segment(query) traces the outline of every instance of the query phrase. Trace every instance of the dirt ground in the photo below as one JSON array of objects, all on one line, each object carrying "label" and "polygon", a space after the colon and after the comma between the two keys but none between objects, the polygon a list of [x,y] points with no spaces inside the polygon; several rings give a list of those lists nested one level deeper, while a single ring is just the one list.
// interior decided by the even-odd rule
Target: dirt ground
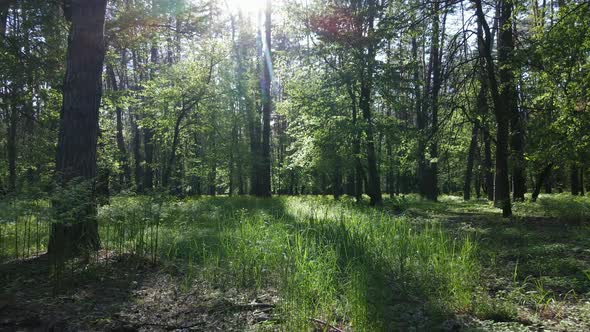
[{"label": "dirt ground", "polygon": [[71,279],[71,271],[65,273],[62,290],[56,291],[55,284],[49,276],[49,263],[45,255],[30,260],[5,264],[0,267],[2,286],[0,290],[0,331],[164,331],[179,330],[220,331],[240,331],[256,329],[273,321],[276,297],[270,293],[257,298],[232,290],[221,291],[192,281],[190,286],[185,286],[181,277],[160,265],[156,266],[147,261],[129,257],[119,257],[85,267],[80,265],[73,272],[76,277]]}]

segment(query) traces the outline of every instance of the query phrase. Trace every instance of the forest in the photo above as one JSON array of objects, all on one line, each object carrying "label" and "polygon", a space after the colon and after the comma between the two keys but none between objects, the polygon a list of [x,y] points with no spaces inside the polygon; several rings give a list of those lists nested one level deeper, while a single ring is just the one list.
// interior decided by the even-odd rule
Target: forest
[{"label": "forest", "polygon": [[579,0],[0,0],[0,331],[589,331],[590,325],[590,2]]}]

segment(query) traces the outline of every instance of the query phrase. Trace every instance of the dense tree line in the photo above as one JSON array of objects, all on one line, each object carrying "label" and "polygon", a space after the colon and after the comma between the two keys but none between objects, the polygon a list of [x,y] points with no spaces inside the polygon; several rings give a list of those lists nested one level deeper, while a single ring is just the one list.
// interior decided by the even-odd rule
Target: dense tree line
[{"label": "dense tree line", "polygon": [[[373,206],[382,203],[383,194],[396,195],[415,192],[432,201],[442,194],[462,193],[465,200],[483,197],[493,201],[510,217],[512,201],[524,200],[529,191],[534,201],[541,191],[570,190],[573,195],[586,194],[590,137],[590,7],[586,1],[503,1],[293,0],[267,1],[255,11],[227,1],[144,0],[62,1],[2,1],[0,8],[0,143],[3,159],[0,168],[2,194],[35,195],[86,182],[91,204],[75,211],[54,199],[58,212],[71,218],[94,214],[96,198],[116,193],[165,191],[178,195],[252,194],[257,196],[315,194],[349,195],[361,201],[365,193]],[[70,231],[79,235],[97,233],[95,227]]]}]

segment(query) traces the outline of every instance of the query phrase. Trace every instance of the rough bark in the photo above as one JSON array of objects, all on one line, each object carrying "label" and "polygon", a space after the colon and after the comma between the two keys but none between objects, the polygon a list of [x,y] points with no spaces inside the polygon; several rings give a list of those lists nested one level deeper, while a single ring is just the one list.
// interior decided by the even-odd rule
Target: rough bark
[{"label": "rough bark", "polygon": [[80,202],[62,201],[55,200],[54,205],[58,216],[69,215],[68,219],[52,225],[48,249],[49,255],[62,257],[84,253],[98,249],[100,245],[96,215],[96,207],[94,188],[97,172],[97,163],[98,114],[102,93],[102,82],[101,78],[105,52],[104,41],[104,31],[106,0],[87,1],[83,0],[70,0],[64,2],[64,12],[67,19],[71,24],[68,41],[67,64],[63,92],[63,104],[61,112],[56,160],[57,182],[66,188],[75,180],[89,192],[89,200],[83,201],[84,207],[79,206]]}]

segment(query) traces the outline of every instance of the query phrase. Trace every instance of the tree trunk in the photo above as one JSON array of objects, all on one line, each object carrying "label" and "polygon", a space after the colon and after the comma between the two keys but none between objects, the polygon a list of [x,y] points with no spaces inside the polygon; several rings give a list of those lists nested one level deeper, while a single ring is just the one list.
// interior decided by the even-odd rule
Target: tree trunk
[{"label": "tree trunk", "polygon": [[484,173],[484,177],[485,189],[488,201],[494,201],[494,181],[493,164],[492,160],[491,137],[487,128],[483,132],[484,138],[484,159],[483,163]]},{"label": "tree trunk", "polygon": [[468,155],[466,172],[464,185],[463,192],[463,197],[465,201],[470,200],[471,196],[471,181],[473,173],[473,168],[477,147],[478,125],[477,123],[474,123],[472,128],[471,139]]},{"label": "tree trunk", "polygon": [[358,110],[357,97],[354,91],[352,84],[350,81],[347,85],[347,90],[351,101],[352,121],[353,134],[352,145],[352,150],[354,161],[354,167],[352,179],[352,188],[353,194],[357,202],[361,202],[363,193],[363,169],[360,157],[361,151],[361,131],[358,127]]},{"label": "tree trunk", "polygon": [[174,171],[176,159],[176,152],[178,147],[180,131],[180,126],[187,112],[183,109],[177,119],[176,118],[173,134],[173,139],[170,154],[168,160],[162,179],[162,185],[165,189],[168,187],[171,174]]},{"label": "tree trunk", "polygon": [[546,166],[543,169],[538,175],[532,195],[532,202],[536,202],[541,190],[541,188],[546,181],[548,181],[549,176],[550,176],[553,165],[552,163],[551,163]]},{"label": "tree trunk", "polygon": [[[144,175],[143,186],[144,190],[151,191],[154,186],[154,171],[153,167],[154,163],[154,152],[153,133],[152,128],[146,126],[143,128],[144,148],[144,154],[145,158],[144,171],[143,170]],[[150,51],[150,61],[153,66],[157,66],[159,62],[158,51],[158,44],[154,42],[151,46]],[[153,80],[155,76],[155,70],[152,70],[150,74]],[[153,4],[156,2],[154,0]]]},{"label": "tree trunk", "polygon": [[[446,14],[444,14],[443,26],[441,31],[440,24],[440,4],[438,1],[433,3],[433,10],[434,14],[433,21],[432,44],[431,49],[430,60],[432,64],[432,91],[430,91],[430,99],[431,121],[429,134],[430,138],[430,146],[429,150],[430,160],[427,164],[427,171],[425,179],[426,183],[425,190],[425,197],[429,200],[436,201],[438,194],[438,140],[434,137],[438,129],[438,123],[439,93],[442,85],[441,78],[441,56],[440,52],[441,42],[441,34],[444,35],[445,28]],[[449,185],[449,190],[451,189]]]},{"label": "tree trunk", "polygon": [[[494,110],[497,124],[496,151],[495,183],[494,188],[494,203],[503,209],[503,217],[508,217],[512,215],[512,210],[510,198],[510,193],[508,173],[508,156],[509,158],[508,148],[510,113],[509,102],[505,94],[507,90],[503,88],[501,92],[496,77],[496,70],[491,51],[491,36],[489,27],[485,18],[480,0],[474,0],[476,7],[476,14],[478,18],[478,41],[480,54],[485,60],[486,72],[494,106]],[[508,55],[503,47],[499,47],[499,53],[498,58],[500,70],[500,83],[503,84],[507,81],[510,74],[504,66],[508,60]],[[507,16],[506,5],[504,0],[499,3],[502,5],[502,22],[507,22],[511,15]],[[505,25],[502,29],[499,45],[503,44],[503,39],[507,37]]]},{"label": "tree trunk", "polygon": [[580,194],[581,196],[585,196],[586,193],[585,188],[584,171],[583,167],[580,171]]},{"label": "tree trunk", "polygon": [[[9,175],[8,184],[8,192],[16,192],[16,160],[17,152],[16,148],[17,120],[17,113],[15,105],[9,105],[7,102],[6,106],[9,110],[7,112],[8,121],[7,136],[7,154]],[[5,47],[4,38],[6,35],[6,28],[8,16],[9,5],[9,1],[5,1],[0,4],[0,47]],[[0,82],[2,84],[1,91],[2,95],[7,94],[8,90],[5,83],[5,78],[3,75]]]},{"label": "tree trunk", "polygon": [[502,94],[510,110],[510,126],[511,130],[510,143],[512,158],[513,201],[524,201],[524,197],[526,190],[526,181],[524,151],[525,143],[525,130],[524,117],[519,110],[517,97],[518,95],[514,79],[514,66],[513,62],[514,54],[513,22],[512,18],[513,2],[509,0],[502,3],[500,22],[502,28],[499,43],[499,58],[502,62],[500,69],[500,78],[502,82]]},{"label": "tree trunk", "polygon": [[270,146],[271,124],[270,124],[272,108],[271,91],[271,72],[272,68],[271,45],[271,0],[267,0],[265,14],[266,18],[265,23],[265,40],[263,60],[263,76],[261,84],[262,88],[262,122],[263,120],[262,136],[260,174],[260,190],[257,196],[266,197],[271,197],[271,165]]},{"label": "tree trunk", "polygon": [[552,193],[552,187],[554,179],[554,173],[550,171],[547,178],[544,182],[544,189],[545,193],[550,194]]},{"label": "tree trunk", "polygon": [[571,192],[572,195],[578,195],[580,194],[579,181],[580,177],[579,176],[579,169],[577,165],[573,164],[572,165],[570,169]]},{"label": "tree trunk", "polygon": [[[135,108],[130,108],[129,112],[130,114],[130,119],[131,127],[133,135],[133,144],[134,170],[135,183],[137,192],[141,193],[144,192],[144,181],[145,183],[143,168],[143,157],[141,153],[141,131],[138,122],[141,120],[139,112]],[[134,71],[134,75],[139,72],[138,59],[136,52],[132,49],[132,60]],[[141,73],[139,79],[136,75],[134,80],[136,87],[141,78]]]},{"label": "tree trunk", "polygon": [[[417,168],[418,192],[422,197],[426,196],[426,183],[425,179],[427,171],[426,162],[426,133],[427,121],[425,111],[426,108],[424,104],[426,99],[422,100],[419,77],[418,54],[418,48],[416,38],[413,36],[412,43],[412,56],[414,63],[414,93],[416,105],[415,104],[416,120],[416,126],[418,131],[417,156]],[[430,88],[431,66],[429,65],[426,82],[425,90],[428,91]]]},{"label": "tree trunk", "polygon": [[97,172],[96,156],[97,148],[99,109],[102,93],[102,72],[105,52],[104,39],[104,31],[106,0],[87,1],[83,0],[69,0],[64,3],[64,11],[66,18],[71,24],[68,42],[67,65],[63,91],[63,104],[61,112],[56,161],[57,181],[64,187],[77,182],[90,197],[77,197],[77,201],[57,200],[53,201],[58,217],[68,216],[52,226],[48,249],[49,254],[55,257],[63,257],[99,250],[100,242],[96,217],[96,204],[94,190]]},{"label": "tree trunk", "polygon": [[585,196],[585,190],[584,171],[584,167],[581,167],[580,172],[580,183],[579,181],[580,194],[581,196]]},{"label": "tree trunk", "polygon": [[141,131],[138,125],[139,115],[134,111],[130,111],[131,124],[133,135],[133,144],[134,168],[134,173],[136,189],[141,194],[144,190],[144,175],[142,163],[141,144]]},{"label": "tree trunk", "polygon": [[[374,129],[371,106],[372,102],[371,98],[375,61],[375,48],[374,41],[371,40],[367,49],[367,54],[364,66],[364,72],[361,81],[361,86],[359,106],[362,112],[363,118],[366,122],[365,127],[366,145],[368,176],[367,187],[367,191],[370,198],[370,205],[380,205],[382,202],[382,197],[379,173],[377,165],[377,161],[375,149]],[[374,19],[374,4],[372,1],[369,5],[368,34],[370,38],[375,38],[373,29]]]},{"label": "tree trunk", "polygon": [[8,192],[12,193],[16,193],[16,186],[17,174],[16,170],[17,148],[17,133],[18,117],[16,107],[16,105],[11,105],[9,113],[9,124],[7,130],[7,148],[8,168],[9,172],[8,185]]},{"label": "tree trunk", "polygon": [[3,37],[2,38],[6,36],[6,29],[8,14],[9,6],[10,2],[8,1],[3,1],[1,2],[0,3],[0,37]]},{"label": "tree trunk", "polygon": [[[124,185],[130,181],[131,175],[131,171],[129,166],[127,153],[124,140],[123,133],[122,110],[120,106],[116,106],[116,138],[117,146],[119,154],[119,160],[121,165],[122,171],[121,185]],[[107,74],[109,78],[112,90],[116,92],[124,88],[123,83],[122,84],[123,79],[121,79],[121,84],[118,86],[114,70],[111,65],[107,65]]]}]

